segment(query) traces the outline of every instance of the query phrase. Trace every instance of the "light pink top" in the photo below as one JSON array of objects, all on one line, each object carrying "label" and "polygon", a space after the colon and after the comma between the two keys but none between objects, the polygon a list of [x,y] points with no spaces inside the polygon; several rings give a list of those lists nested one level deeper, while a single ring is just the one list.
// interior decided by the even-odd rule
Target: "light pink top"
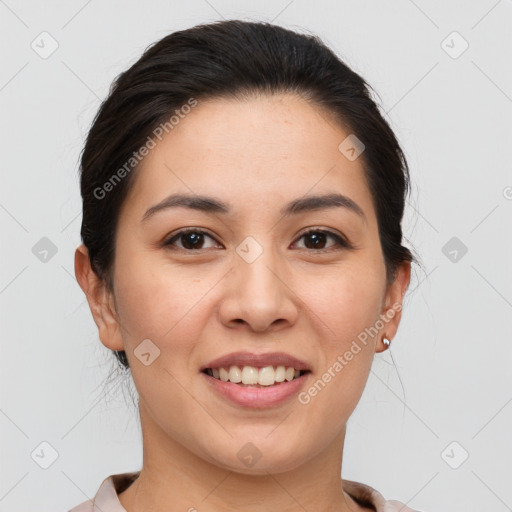
[{"label": "light pink top", "polygon": [[[131,472],[111,475],[104,480],[100,486],[93,500],[85,501],[67,512],[127,512],[118,499],[118,494],[125,490],[138,476],[140,472]],[[359,504],[371,508],[377,512],[419,512],[405,506],[403,503],[394,500],[386,501],[382,495],[370,486],[357,482],[343,479],[343,489],[348,494]]]}]

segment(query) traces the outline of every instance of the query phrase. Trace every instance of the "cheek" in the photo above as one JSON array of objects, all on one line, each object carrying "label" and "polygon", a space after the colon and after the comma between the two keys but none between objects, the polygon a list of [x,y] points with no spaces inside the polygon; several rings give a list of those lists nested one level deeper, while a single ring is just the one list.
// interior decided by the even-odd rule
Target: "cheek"
[{"label": "cheek", "polygon": [[133,348],[144,339],[149,338],[162,350],[162,354],[172,346],[172,351],[179,351],[191,348],[189,340],[199,336],[202,326],[201,318],[206,316],[205,311],[209,303],[204,297],[208,284],[204,281],[188,276],[176,269],[154,265],[149,257],[146,261],[140,258],[118,264],[120,271],[116,276],[116,292],[119,315],[124,329],[123,336],[125,343]]},{"label": "cheek", "polygon": [[[332,274],[329,280],[317,280],[318,287],[312,288],[310,283],[304,287],[304,293],[308,293],[306,303],[313,313],[310,317],[317,331],[317,341],[321,349],[321,368],[316,377],[320,380],[310,394],[315,396],[316,406],[328,410],[333,407],[340,411],[351,412],[356,405],[364,389],[373,359],[378,330],[375,326],[380,317],[382,296],[381,287],[383,276],[375,272],[364,271],[360,268],[356,269],[347,267]],[[339,417],[340,423],[347,417]]]},{"label": "cheek", "polygon": [[329,271],[328,275],[317,272],[316,276],[310,276],[301,285],[303,299],[306,304],[323,322],[321,329],[326,332],[328,339],[338,344],[344,344],[351,339],[357,336],[367,328],[375,324],[381,311],[382,295],[382,284],[384,280],[384,273],[378,272],[379,268],[365,268],[358,265],[344,265],[338,269]]},{"label": "cheek", "polygon": [[[192,366],[194,361],[191,357],[196,347],[196,340],[200,339],[208,314],[209,302],[205,296],[207,283],[169,267],[154,265],[149,257],[144,261],[140,258],[118,264],[120,271],[116,276],[119,315],[122,325],[123,339],[130,362],[133,378],[141,398],[155,414],[153,419],[158,422],[171,425],[173,416],[159,410],[162,406],[169,407],[170,411],[181,410],[193,415],[198,413],[194,408],[186,409],[190,396],[183,392],[183,384],[188,383],[197,368]],[[152,362],[146,366],[138,361],[138,355],[143,352],[139,347],[146,347],[144,352],[149,352]],[[141,345],[142,340],[150,339],[158,349],[153,348],[151,344]]]}]

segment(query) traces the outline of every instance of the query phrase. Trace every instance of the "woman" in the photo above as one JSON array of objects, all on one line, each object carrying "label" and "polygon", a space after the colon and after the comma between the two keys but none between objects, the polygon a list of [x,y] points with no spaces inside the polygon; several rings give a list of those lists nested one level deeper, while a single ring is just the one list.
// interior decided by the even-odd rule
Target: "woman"
[{"label": "woman", "polygon": [[[103,512],[172,511],[364,511],[411,511],[399,501],[388,501],[370,486],[340,478],[346,423],[362,395],[375,353],[385,351],[397,331],[414,256],[402,243],[401,223],[409,182],[407,164],[397,140],[370,96],[369,86],[318,39],[268,24],[237,21],[216,22],[171,34],[150,47],[134,65],[116,79],[90,130],[81,159],[81,191],[83,200],[82,243],[75,252],[75,273],[88,301],[102,342],[132,374],[138,394],[143,440],[143,467],[138,472],[109,475],[94,497],[94,505]],[[75,512],[94,510],[89,500],[71,510]]]}]

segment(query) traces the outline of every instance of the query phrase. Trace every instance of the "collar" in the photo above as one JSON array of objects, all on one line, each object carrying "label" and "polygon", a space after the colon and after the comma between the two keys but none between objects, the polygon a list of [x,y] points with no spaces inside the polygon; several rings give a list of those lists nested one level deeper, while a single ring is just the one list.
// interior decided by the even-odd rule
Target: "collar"
[{"label": "collar", "polygon": [[[103,512],[127,512],[119,501],[118,494],[122,492],[132,484],[140,474],[140,471],[134,472],[120,473],[111,475],[104,479],[99,488],[94,498],[85,502],[70,510],[69,512]],[[415,512],[401,502],[395,501],[386,501],[383,495],[370,486],[354,481],[342,479],[343,490],[348,494],[359,504],[367,507],[377,512],[393,512],[397,511],[406,512]]]}]

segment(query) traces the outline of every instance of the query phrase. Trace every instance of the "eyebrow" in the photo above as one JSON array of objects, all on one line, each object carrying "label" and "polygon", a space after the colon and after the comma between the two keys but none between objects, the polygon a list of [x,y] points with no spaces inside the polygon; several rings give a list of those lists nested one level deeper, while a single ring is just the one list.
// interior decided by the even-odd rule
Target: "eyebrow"
[{"label": "eyebrow", "polygon": [[[324,195],[308,196],[294,200],[281,207],[280,214],[285,217],[306,212],[325,209],[340,208],[344,208],[355,213],[359,216],[366,222],[366,217],[362,208],[350,198],[344,195],[335,193]],[[149,208],[142,217],[142,222],[153,216],[158,212],[172,208],[182,207],[208,213],[228,215],[233,211],[232,207],[228,204],[214,197],[182,194],[172,194],[157,204]]]}]

